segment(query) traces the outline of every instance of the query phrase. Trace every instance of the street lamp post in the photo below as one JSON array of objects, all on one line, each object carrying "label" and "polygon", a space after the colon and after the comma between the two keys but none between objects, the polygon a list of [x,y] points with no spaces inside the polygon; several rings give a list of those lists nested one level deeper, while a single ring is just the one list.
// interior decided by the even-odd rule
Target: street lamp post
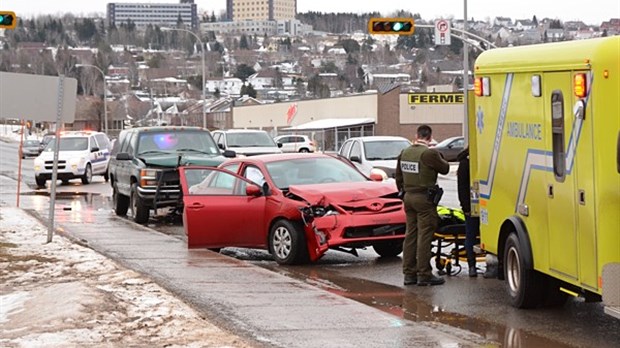
[{"label": "street lamp post", "polygon": [[103,94],[104,116],[104,133],[108,134],[108,125],[107,110],[107,106],[106,102],[107,98],[107,89],[106,82],[105,78],[106,78],[105,74],[102,69],[94,65],[86,64],[76,64],[75,66],[79,68],[80,67],[91,67],[96,69],[102,74],[103,82]]},{"label": "street lamp post", "polygon": [[164,27],[160,29],[163,31],[181,31],[186,32],[194,36],[199,43],[201,47],[202,72],[202,102],[203,124],[203,128],[207,129],[207,123],[205,103],[206,103],[205,84],[205,54],[204,52],[205,48],[202,41],[198,35],[191,31],[187,29],[179,28],[170,28]]}]

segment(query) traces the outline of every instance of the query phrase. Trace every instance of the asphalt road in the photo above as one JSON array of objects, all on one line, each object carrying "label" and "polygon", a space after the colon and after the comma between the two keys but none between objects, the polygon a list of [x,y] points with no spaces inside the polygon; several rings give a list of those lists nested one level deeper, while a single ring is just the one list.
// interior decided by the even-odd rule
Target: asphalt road
[{"label": "asphalt road", "polygon": [[[620,321],[604,314],[601,303],[586,303],[579,299],[570,299],[563,307],[532,310],[517,310],[508,305],[503,281],[468,277],[466,271],[448,278],[445,285],[437,287],[406,287],[402,286],[401,258],[381,259],[371,250],[361,250],[359,257],[336,251],[331,251],[315,264],[299,267],[286,267],[277,265],[265,251],[234,248],[224,248],[221,253],[228,256],[245,261],[283,275],[301,280],[312,285],[380,309],[405,320],[420,322],[435,322],[472,332],[507,347],[620,347]],[[109,215],[113,214],[110,205],[111,188],[100,178],[96,178],[92,185],[81,185],[78,180],[68,185],[59,185],[60,199],[58,204],[73,208],[75,219],[86,222],[101,218],[101,212],[109,211]],[[36,204],[29,202],[29,208],[46,212],[49,200],[44,199],[49,189],[33,190],[32,160],[25,160],[22,167],[23,173],[22,200],[37,197]],[[0,142],[0,174],[13,178],[17,177],[17,146]],[[151,219],[149,226],[164,233],[185,239],[181,222],[164,219]],[[446,192],[442,204],[456,206],[456,183],[452,177],[440,180]],[[2,186],[2,200],[4,204],[15,203],[12,194],[17,188]],[[484,264],[480,262],[479,267],[483,270]],[[109,219],[112,225],[115,219]]]}]

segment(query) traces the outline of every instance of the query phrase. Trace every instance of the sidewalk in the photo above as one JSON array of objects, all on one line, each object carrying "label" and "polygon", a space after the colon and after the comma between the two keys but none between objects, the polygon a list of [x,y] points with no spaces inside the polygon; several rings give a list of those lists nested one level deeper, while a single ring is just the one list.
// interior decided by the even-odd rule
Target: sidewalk
[{"label": "sidewalk", "polygon": [[47,229],[34,218],[18,208],[0,207],[0,347],[36,346],[55,347],[107,345],[116,346],[141,346],[154,345],[170,347],[252,347],[238,336],[220,329],[202,318],[200,314],[146,277],[123,267],[88,248],[75,244],[60,236],[54,236],[52,243],[46,244]]},{"label": "sidewalk", "polygon": [[[412,322],[240,260],[206,250],[188,250],[185,242],[115,216],[108,208],[85,212],[57,208],[56,219],[62,232],[87,248],[56,235],[52,244],[44,244],[48,228],[18,208],[1,207],[0,212],[0,262],[9,266],[0,268],[0,346],[44,345],[49,346],[112,346],[263,347],[373,347],[446,346],[475,347],[490,344],[478,335],[436,322]],[[22,208],[37,207],[42,220],[46,220],[47,209],[41,209],[43,196],[36,200],[22,199]]]}]

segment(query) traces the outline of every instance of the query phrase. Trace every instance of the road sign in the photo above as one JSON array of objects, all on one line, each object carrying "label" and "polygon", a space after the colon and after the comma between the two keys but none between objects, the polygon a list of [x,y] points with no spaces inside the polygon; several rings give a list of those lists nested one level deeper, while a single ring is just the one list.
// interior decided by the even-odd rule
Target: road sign
[{"label": "road sign", "polygon": [[[5,72],[0,72],[0,82],[2,86],[0,89],[0,118],[13,118],[46,122],[53,122],[57,120],[56,111],[59,105],[59,77]],[[64,91],[62,95],[62,108],[61,121],[65,123],[72,123],[75,118],[75,113],[77,86],[77,80],[73,78],[64,78],[62,87]]]},{"label": "road sign", "polygon": [[450,22],[441,18],[440,20],[435,21],[435,45],[451,45],[450,34]]}]

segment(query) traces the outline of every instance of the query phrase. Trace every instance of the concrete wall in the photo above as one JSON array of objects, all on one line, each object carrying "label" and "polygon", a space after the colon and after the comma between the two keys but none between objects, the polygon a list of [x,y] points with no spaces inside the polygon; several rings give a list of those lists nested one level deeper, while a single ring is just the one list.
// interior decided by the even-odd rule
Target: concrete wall
[{"label": "concrete wall", "polygon": [[[376,94],[367,94],[363,95],[345,97],[278,103],[263,105],[233,107],[233,128],[281,128],[298,125],[317,120],[331,118],[371,118],[377,120],[378,99]],[[297,103],[297,113],[291,123],[287,125],[287,112],[289,108],[293,103]]]}]

